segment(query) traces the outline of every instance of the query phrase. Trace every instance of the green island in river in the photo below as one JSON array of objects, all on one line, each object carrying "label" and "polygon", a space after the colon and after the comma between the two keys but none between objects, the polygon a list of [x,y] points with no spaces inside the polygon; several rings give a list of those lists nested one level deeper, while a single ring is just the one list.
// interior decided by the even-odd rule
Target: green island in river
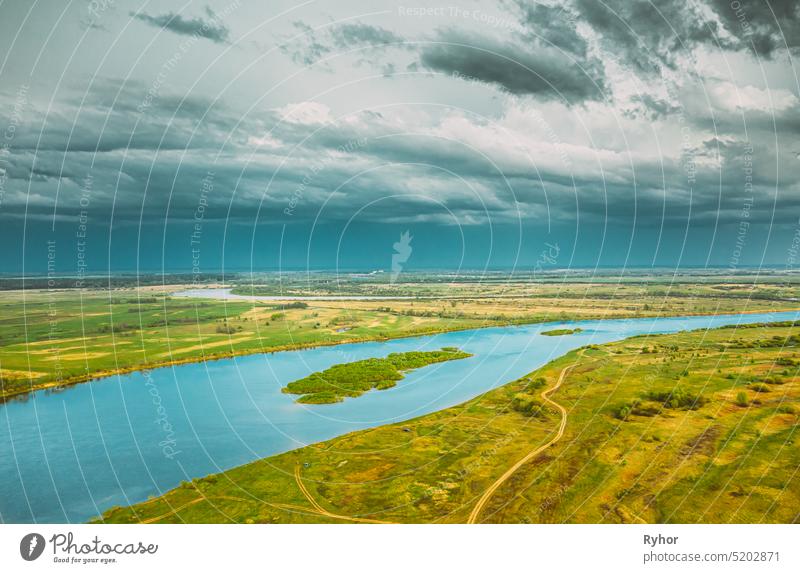
[{"label": "green island in river", "polygon": [[579,333],[584,330],[580,328],[570,329],[565,328],[563,329],[555,329],[541,332],[541,335],[548,336],[562,336],[575,334]]},{"label": "green island in river", "polygon": [[384,358],[373,358],[335,365],[321,372],[315,372],[308,376],[290,383],[281,390],[285,393],[303,395],[295,401],[299,403],[316,404],[326,404],[340,402],[346,397],[356,397],[373,389],[383,390],[395,386],[397,381],[405,377],[403,373],[435,363],[466,358],[473,355],[452,347],[446,347],[436,351],[415,351],[400,353],[393,353]]}]

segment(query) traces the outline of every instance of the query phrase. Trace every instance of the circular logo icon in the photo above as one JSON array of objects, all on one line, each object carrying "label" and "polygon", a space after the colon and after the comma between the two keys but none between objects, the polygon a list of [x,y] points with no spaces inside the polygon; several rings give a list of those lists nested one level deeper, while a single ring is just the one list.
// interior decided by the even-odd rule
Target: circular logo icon
[{"label": "circular logo icon", "polygon": [[23,537],[20,543],[20,553],[23,559],[27,561],[33,561],[40,557],[45,548],[45,539],[41,534],[35,533],[29,533]]}]

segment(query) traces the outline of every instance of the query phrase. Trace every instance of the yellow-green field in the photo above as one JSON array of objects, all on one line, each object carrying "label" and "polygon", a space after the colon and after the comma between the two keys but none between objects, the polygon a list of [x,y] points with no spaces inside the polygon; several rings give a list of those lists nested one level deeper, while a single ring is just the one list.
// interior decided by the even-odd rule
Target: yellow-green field
[{"label": "yellow-green field", "polygon": [[797,434],[800,409],[800,326],[783,324],[639,337],[613,344],[576,350],[526,377],[455,407],[398,424],[351,434],[186,483],[166,495],[132,507],[111,509],[103,517],[108,522],[526,522],[624,522],[747,523],[800,521],[800,447]]}]

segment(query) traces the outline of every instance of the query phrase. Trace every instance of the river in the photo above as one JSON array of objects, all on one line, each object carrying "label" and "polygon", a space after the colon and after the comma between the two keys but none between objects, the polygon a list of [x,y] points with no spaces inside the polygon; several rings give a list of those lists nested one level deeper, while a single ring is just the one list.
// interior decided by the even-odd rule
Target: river
[{"label": "river", "polygon": [[[10,523],[41,522],[84,522],[112,506],[137,503],[177,486],[181,481],[221,471],[264,457],[361,429],[405,420],[454,405],[519,377],[579,346],[609,342],[640,334],[672,332],[733,324],[797,319],[799,312],[738,315],[564,322],[470,330],[380,342],[368,342],[249,356],[163,368],[115,376],[55,391],[41,391],[0,406],[0,521]],[[333,405],[301,405],[279,390],[288,382],[335,364],[410,350],[430,350],[453,345],[475,355],[471,358],[431,365],[412,372],[392,389],[374,392]],[[582,327],[579,334],[552,337],[539,334],[545,329]]]}]

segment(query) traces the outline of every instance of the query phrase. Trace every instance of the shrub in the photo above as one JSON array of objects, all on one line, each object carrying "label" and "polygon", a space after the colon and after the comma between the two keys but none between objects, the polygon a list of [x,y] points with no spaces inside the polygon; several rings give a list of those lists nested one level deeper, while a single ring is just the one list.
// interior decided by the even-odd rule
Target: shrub
[{"label": "shrub", "polygon": [[304,302],[300,301],[296,301],[288,303],[274,306],[277,310],[296,309],[304,309],[308,308],[308,304]]},{"label": "shrub", "polygon": [[755,391],[763,393],[770,392],[770,388],[767,384],[761,383],[752,383],[754,384],[750,384],[750,388]]},{"label": "shrub", "polygon": [[745,407],[748,406],[749,402],[746,392],[742,391],[741,391],[737,393],[736,398],[736,404],[741,407]]},{"label": "shrub", "polygon": [[695,410],[702,406],[707,400],[700,395],[696,395],[689,392],[683,388],[676,386],[673,390],[666,392],[660,392],[652,391],[646,395],[648,399],[656,402],[660,402],[665,408],[676,409],[688,409]]},{"label": "shrub", "polygon": [[654,416],[660,413],[660,407],[651,403],[646,403],[639,399],[635,399],[628,403],[620,406],[614,411],[614,416],[619,419],[623,420],[627,419],[630,415],[634,415],[648,417]]},{"label": "shrub", "polygon": [[524,384],[523,388],[527,390],[538,389],[543,387],[547,384],[547,380],[543,377],[538,377],[534,379],[529,377],[525,377],[520,380]]},{"label": "shrub", "polygon": [[538,417],[542,416],[544,413],[544,406],[540,400],[534,395],[523,393],[517,393],[512,400],[512,407],[514,410],[529,416]]},{"label": "shrub", "polygon": [[621,406],[615,411],[614,416],[620,420],[624,420],[630,415],[631,407],[626,404]]}]

